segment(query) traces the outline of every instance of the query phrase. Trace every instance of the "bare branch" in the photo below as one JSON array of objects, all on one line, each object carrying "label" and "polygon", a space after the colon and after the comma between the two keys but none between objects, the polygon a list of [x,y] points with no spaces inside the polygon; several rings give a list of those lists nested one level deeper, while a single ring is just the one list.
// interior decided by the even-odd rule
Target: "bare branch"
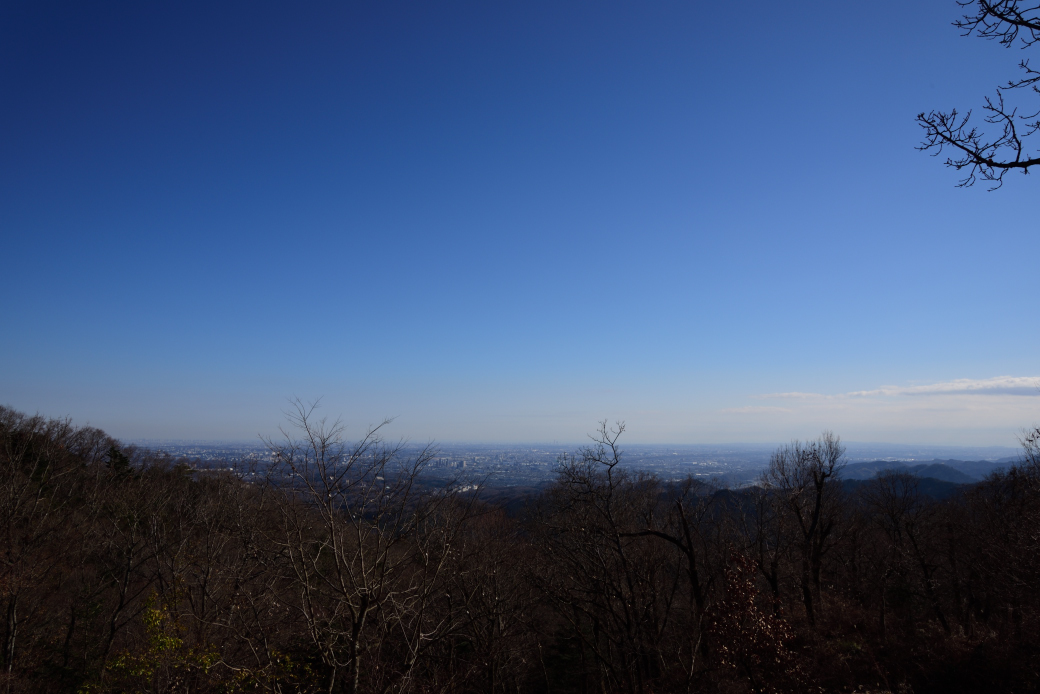
[{"label": "bare branch", "polygon": [[[1040,72],[1030,67],[1028,60],[1022,60],[1019,65],[1025,76],[997,88],[996,98],[987,97],[983,106],[985,123],[996,126],[996,134],[985,132],[970,124],[971,110],[961,117],[957,110],[921,112],[916,119],[925,132],[922,144],[917,148],[937,156],[949,147],[953,153],[944,161],[945,165],[968,174],[958,183],[959,187],[969,187],[979,179],[994,183],[990,190],[1000,188],[1007,171],[1018,170],[1027,175],[1031,167],[1040,164],[1040,153],[1028,150],[1025,140],[1040,129],[1040,109],[1019,116],[1018,108],[1005,105],[1004,91],[1028,88],[1035,93],[1040,93]],[[963,0],[960,5],[974,8],[974,12],[965,15],[954,23],[964,34],[997,40],[1007,48],[1019,41],[1024,49],[1040,40],[1040,5],[1026,6],[1018,0]]]},{"label": "bare branch", "polygon": [[965,0],[958,3],[964,7],[976,6],[973,14],[966,14],[953,25],[963,30],[965,36],[973,34],[983,38],[998,40],[1002,45],[1010,46],[1020,39],[1024,48],[1040,40],[1040,5],[1025,6],[1017,0],[999,0],[995,2],[987,0]]}]

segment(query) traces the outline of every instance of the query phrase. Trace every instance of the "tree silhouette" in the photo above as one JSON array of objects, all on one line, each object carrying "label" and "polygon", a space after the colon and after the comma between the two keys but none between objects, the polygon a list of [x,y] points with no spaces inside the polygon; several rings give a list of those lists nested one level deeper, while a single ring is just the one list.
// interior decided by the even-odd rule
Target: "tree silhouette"
[{"label": "tree silhouette", "polygon": [[[994,128],[981,128],[972,121],[972,111],[962,114],[956,109],[949,111],[934,110],[917,115],[917,123],[926,131],[919,149],[932,152],[936,156],[945,151],[950,153],[944,164],[958,171],[966,170],[967,175],[958,185],[962,187],[972,186],[979,178],[993,183],[991,190],[1001,187],[1005,174],[1015,169],[1027,174],[1030,167],[1040,165],[1040,150],[1030,150],[1026,140],[1040,129],[1040,108],[1022,110],[1004,97],[1011,92],[1024,89],[1040,95],[1040,71],[1030,66],[1028,58],[1018,64],[1024,75],[997,88],[995,96],[985,98],[983,121]],[[1040,41],[1040,4],[1027,5],[1019,0],[965,0],[958,3],[972,10],[953,23],[967,36],[972,35],[996,41],[1006,47],[1018,46],[1027,48]]]}]

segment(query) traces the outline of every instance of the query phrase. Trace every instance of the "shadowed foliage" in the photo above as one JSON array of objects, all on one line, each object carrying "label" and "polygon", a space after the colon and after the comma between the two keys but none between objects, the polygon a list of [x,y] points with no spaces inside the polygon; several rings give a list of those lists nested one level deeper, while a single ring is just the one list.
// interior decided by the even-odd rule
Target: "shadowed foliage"
[{"label": "shadowed foliage", "polygon": [[99,430],[0,408],[0,688],[8,692],[779,692],[1031,692],[1040,677],[1040,430],[1025,437],[1022,462],[939,499],[923,491],[921,479],[898,469],[850,485],[840,480],[845,450],[833,434],[779,448],[756,486],[724,490],[692,480],[665,480],[626,467],[619,442],[624,426],[602,426],[589,446],[559,460],[553,483],[519,510],[482,502],[479,495],[422,476],[430,450],[409,455],[371,430],[358,441],[345,441],[339,423],[316,419],[312,408],[297,403],[284,438],[268,442],[274,463],[219,471],[119,444]]}]

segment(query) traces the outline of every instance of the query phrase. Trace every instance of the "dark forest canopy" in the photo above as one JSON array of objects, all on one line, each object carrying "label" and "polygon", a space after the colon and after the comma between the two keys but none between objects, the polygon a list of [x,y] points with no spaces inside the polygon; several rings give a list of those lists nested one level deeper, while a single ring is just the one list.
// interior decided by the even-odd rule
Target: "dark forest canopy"
[{"label": "dark forest canopy", "polygon": [[1037,433],[1026,438],[1022,462],[938,502],[922,492],[918,478],[897,471],[851,486],[840,482],[845,450],[834,435],[777,449],[759,486],[721,490],[690,479],[675,484],[620,466],[619,428],[602,427],[592,445],[559,460],[553,483],[513,516],[471,494],[416,483],[431,451],[408,454],[381,440],[378,428],[358,442],[343,441],[340,428],[300,408],[287,439],[269,442],[277,460],[272,468],[205,473],[181,461],[123,445],[96,429],[0,409],[0,671],[9,692],[853,692],[1035,692],[1040,678],[1040,465]]}]

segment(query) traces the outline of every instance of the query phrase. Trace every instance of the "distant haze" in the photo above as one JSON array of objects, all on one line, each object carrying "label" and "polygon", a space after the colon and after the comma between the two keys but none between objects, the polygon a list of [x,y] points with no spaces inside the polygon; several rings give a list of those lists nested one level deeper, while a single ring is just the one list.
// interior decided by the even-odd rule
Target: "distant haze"
[{"label": "distant haze", "polygon": [[[792,393],[766,394],[705,393],[689,383],[689,393],[678,393],[674,384],[651,383],[607,390],[548,388],[542,393],[520,383],[505,391],[512,399],[474,387],[445,388],[443,395],[414,386],[409,394],[378,391],[356,399],[333,392],[320,400],[319,416],[342,419],[349,436],[358,436],[387,417],[394,419],[384,431],[389,437],[422,440],[477,442],[582,442],[602,419],[625,422],[627,443],[715,444],[724,442],[761,443],[814,438],[827,429],[850,441],[939,446],[1015,446],[1022,431],[1040,422],[1040,397],[1029,390],[1012,394],[983,386],[1007,382],[1000,378],[972,382],[976,388],[950,392],[941,382],[922,393],[896,388],[837,394]],[[77,422],[97,425],[124,439],[218,440],[253,441],[259,436],[277,435],[289,401],[275,396],[262,398],[245,385],[245,392],[193,397],[176,388],[160,392],[135,392],[105,399],[70,389],[48,398],[26,387],[9,405],[54,416],[72,416]],[[733,406],[709,408],[711,399]]]}]

